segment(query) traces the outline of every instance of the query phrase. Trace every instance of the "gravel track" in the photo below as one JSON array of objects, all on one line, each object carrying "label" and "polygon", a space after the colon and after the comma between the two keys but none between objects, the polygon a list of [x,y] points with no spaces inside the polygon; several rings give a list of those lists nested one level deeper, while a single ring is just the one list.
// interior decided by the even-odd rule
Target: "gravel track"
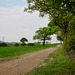
[{"label": "gravel track", "polygon": [[11,60],[4,61],[0,61],[0,75],[24,75],[28,72],[34,68],[35,68],[42,65],[42,63],[43,65],[45,58],[46,60],[49,55],[50,54],[54,52],[57,48],[61,46],[61,45],[56,46],[58,47],[54,47],[47,49],[43,50],[30,53],[25,54],[14,58],[9,59]]}]

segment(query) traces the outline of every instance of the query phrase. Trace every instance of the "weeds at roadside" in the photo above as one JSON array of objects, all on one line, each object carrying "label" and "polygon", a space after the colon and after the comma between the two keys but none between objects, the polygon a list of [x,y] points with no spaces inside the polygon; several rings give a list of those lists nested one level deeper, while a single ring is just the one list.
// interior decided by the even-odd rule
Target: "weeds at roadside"
[{"label": "weeds at roadside", "polygon": [[[65,56],[64,50],[61,49],[63,48],[58,48],[60,49],[56,50],[53,54],[49,55],[48,59],[45,60],[45,63],[48,63],[44,66],[42,66],[38,68],[34,69],[30,72],[25,75],[75,75],[75,60],[70,60],[68,56],[66,54]],[[53,60],[50,60],[51,59]]]}]

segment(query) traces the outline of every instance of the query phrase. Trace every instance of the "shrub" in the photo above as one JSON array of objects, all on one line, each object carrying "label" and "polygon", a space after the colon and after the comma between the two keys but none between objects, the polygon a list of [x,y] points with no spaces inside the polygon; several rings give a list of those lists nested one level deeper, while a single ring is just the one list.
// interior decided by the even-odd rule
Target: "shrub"
[{"label": "shrub", "polygon": [[0,42],[0,47],[6,47],[8,45],[4,42],[2,42],[1,44]]},{"label": "shrub", "polygon": [[15,43],[15,46],[18,47],[19,45],[19,43]]},{"label": "shrub", "polygon": [[29,43],[26,45],[30,46],[34,46],[34,43]]},{"label": "shrub", "polygon": [[15,45],[11,43],[8,43],[9,48],[10,47],[13,47]]},{"label": "shrub", "polygon": [[25,43],[21,43],[21,46],[25,46],[27,44]]}]

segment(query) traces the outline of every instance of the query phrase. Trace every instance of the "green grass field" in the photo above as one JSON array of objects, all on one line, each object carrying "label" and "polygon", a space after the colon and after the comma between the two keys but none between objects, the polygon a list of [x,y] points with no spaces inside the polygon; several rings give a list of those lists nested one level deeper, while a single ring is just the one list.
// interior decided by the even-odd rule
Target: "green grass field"
[{"label": "green grass field", "polygon": [[46,44],[45,48],[44,46],[43,48],[42,44],[37,44],[33,46],[25,46],[13,47],[0,47],[0,58],[9,57],[14,57],[27,53],[41,50],[51,47],[54,47],[58,45],[56,44]]},{"label": "green grass field", "polygon": [[[48,59],[45,60],[46,65],[44,66],[42,66],[32,70],[32,71],[26,74],[27,75],[75,75],[75,60],[71,60],[68,58],[69,57],[65,55],[64,50],[61,49],[63,48],[60,48],[53,53],[54,54],[49,55]],[[53,60],[49,60],[52,59],[53,58]]]}]

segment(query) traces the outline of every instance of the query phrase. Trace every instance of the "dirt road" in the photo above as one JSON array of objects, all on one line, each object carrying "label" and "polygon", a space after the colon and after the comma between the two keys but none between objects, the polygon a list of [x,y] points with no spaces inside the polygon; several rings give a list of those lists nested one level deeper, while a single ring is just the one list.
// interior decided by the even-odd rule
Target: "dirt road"
[{"label": "dirt road", "polygon": [[34,68],[39,66],[43,64],[44,60],[48,57],[48,55],[54,52],[60,45],[56,46],[58,47],[54,47],[47,49],[35,52],[25,54],[12,59],[8,61],[6,61],[2,62],[4,61],[0,62],[0,75],[24,75],[28,72]]}]

